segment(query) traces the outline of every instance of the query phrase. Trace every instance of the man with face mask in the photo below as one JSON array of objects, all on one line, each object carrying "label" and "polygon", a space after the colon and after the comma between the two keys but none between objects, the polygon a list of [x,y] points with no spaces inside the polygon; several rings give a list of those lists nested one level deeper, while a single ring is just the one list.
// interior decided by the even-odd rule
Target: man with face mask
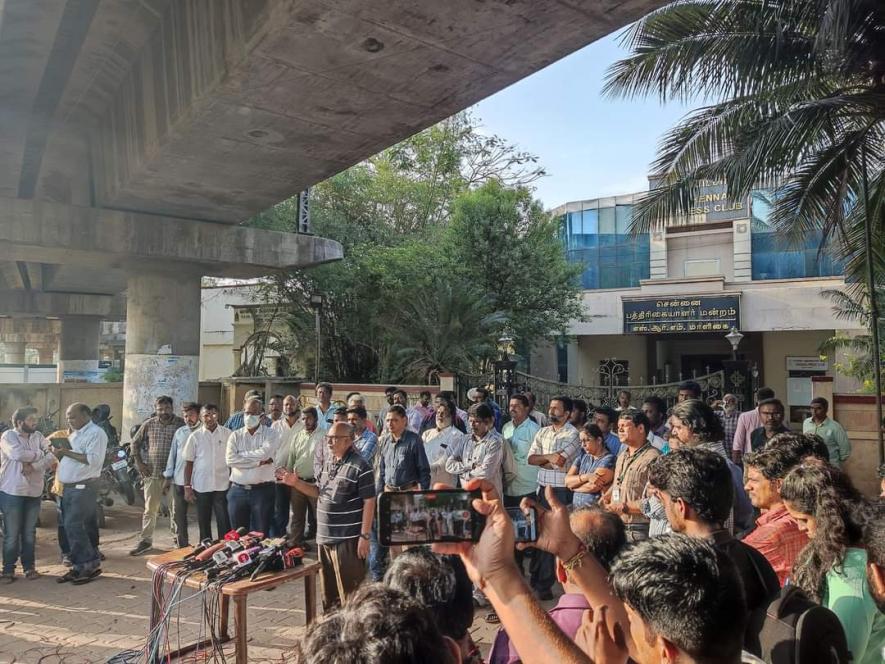
[{"label": "man with face mask", "polygon": [[279,434],[270,427],[262,426],[261,419],[263,408],[260,399],[249,399],[244,410],[244,427],[231,433],[227,442],[225,460],[231,470],[230,479],[231,485],[227,496],[228,510],[232,528],[245,527],[249,530],[268,534],[273,510],[275,477],[273,462],[279,446]]},{"label": "man with face mask", "polygon": [[185,425],[179,428],[174,435],[164,474],[165,481],[164,494],[171,486],[172,494],[170,524],[173,532],[173,537],[176,547],[181,548],[189,546],[189,542],[187,522],[188,503],[185,497],[185,459],[183,453],[184,446],[191,433],[200,427],[200,415],[201,404],[192,402],[185,402],[182,406],[182,416],[185,421]]},{"label": "man with face mask", "polygon": [[[144,500],[145,504],[139,541],[129,554],[133,556],[144,554],[151,549],[156,522],[166,480],[164,474],[176,432],[185,425],[185,421],[174,414],[172,397],[160,395],[155,402],[155,414],[142,424],[132,441],[131,447],[136,466],[144,479]],[[176,537],[174,520],[170,526],[173,537]]]}]

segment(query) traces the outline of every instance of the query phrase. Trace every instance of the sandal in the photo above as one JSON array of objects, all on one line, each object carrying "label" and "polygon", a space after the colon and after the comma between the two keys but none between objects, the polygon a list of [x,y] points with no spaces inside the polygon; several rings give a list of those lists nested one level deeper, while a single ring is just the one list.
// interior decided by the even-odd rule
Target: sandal
[{"label": "sandal", "polygon": [[35,569],[30,569],[25,571],[24,575],[27,580],[34,580],[40,578],[40,573]]},{"label": "sandal", "polygon": [[15,581],[15,576],[14,572],[4,573],[0,574],[0,581],[6,584],[10,584]]},{"label": "sandal", "polygon": [[485,622],[489,624],[500,624],[500,619],[496,612],[492,611],[485,615]]}]

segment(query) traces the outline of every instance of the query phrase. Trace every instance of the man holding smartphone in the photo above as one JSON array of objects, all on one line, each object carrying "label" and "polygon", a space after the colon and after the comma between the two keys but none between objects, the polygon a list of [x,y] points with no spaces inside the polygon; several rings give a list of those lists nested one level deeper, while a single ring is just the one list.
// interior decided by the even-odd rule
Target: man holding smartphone
[{"label": "man holding smartphone", "polygon": [[344,603],[349,595],[357,589],[365,575],[371,529],[376,503],[373,470],[353,446],[354,434],[351,425],[336,422],[329,429],[325,439],[327,450],[321,472],[316,483],[304,482],[296,472],[280,468],[276,470],[276,480],[317,501],[317,534],[318,556],[322,566],[321,574],[324,613]]}]

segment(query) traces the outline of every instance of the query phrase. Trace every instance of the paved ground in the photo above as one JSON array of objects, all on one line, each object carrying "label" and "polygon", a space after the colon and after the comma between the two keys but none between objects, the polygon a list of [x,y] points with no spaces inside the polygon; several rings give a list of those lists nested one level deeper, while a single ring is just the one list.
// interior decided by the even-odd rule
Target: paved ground
[{"label": "paved ground", "polygon": [[[42,527],[38,528],[37,568],[45,576],[31,582],[19,576],[13,584],[0,586],[0,664],[85,664],[102,663],[124,650],[142,648],[148,630],[150,602],[150,579],[145,557],[131,558],[126,552],[135,545],[140,524],[140,508],[116,504],[107,509],[107,527],[101,531],[101,548],[107,557],[101,578],[82,587],[56,583],[55,579],[67,570],[60,563],[57,545],[55,507],[50,503],[44,503],[41,517]],[[296,581],[274,591],[250,595],[248,613],[250,662],[286,662],[286,653],[303,634],[305,618],[304,614],[303,583]],[[484,623],[485,611],[479,609],[473,629],[474,637],[486,654],[497,629]],[[161,519],[155,544],[158,553],[172,548],[167,519]],[[185,637],[197,629],[197,613],[183,608],[180,619]]]}]

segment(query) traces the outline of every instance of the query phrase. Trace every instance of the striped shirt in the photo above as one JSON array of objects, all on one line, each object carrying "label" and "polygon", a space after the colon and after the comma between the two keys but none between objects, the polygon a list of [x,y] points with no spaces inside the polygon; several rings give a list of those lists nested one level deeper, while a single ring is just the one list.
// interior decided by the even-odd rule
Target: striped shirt
[{"label": "striped shirt", "polygon": [[331,454],[326,457],[318,483],[319,492],[316,510],[317,514],[317,543],[330,545],[358,537],[362,531],[362,518],[365,501],[375,497],[374,475],[371,467],[355,449],[351,447],[341,460],[336,460]]},{"label": "striped shirt", "polygon": [[552,425],[541,428],[535,436],[528,455],[545,455],[558,453],[565,457],[565,461],[560,470],[554,470],[541,467],[538,473],[538,484],[542,486],[565,487],[565,479],[568,469],[581,448],[578,431],[572,424],[566,423],[557,431]]}]

